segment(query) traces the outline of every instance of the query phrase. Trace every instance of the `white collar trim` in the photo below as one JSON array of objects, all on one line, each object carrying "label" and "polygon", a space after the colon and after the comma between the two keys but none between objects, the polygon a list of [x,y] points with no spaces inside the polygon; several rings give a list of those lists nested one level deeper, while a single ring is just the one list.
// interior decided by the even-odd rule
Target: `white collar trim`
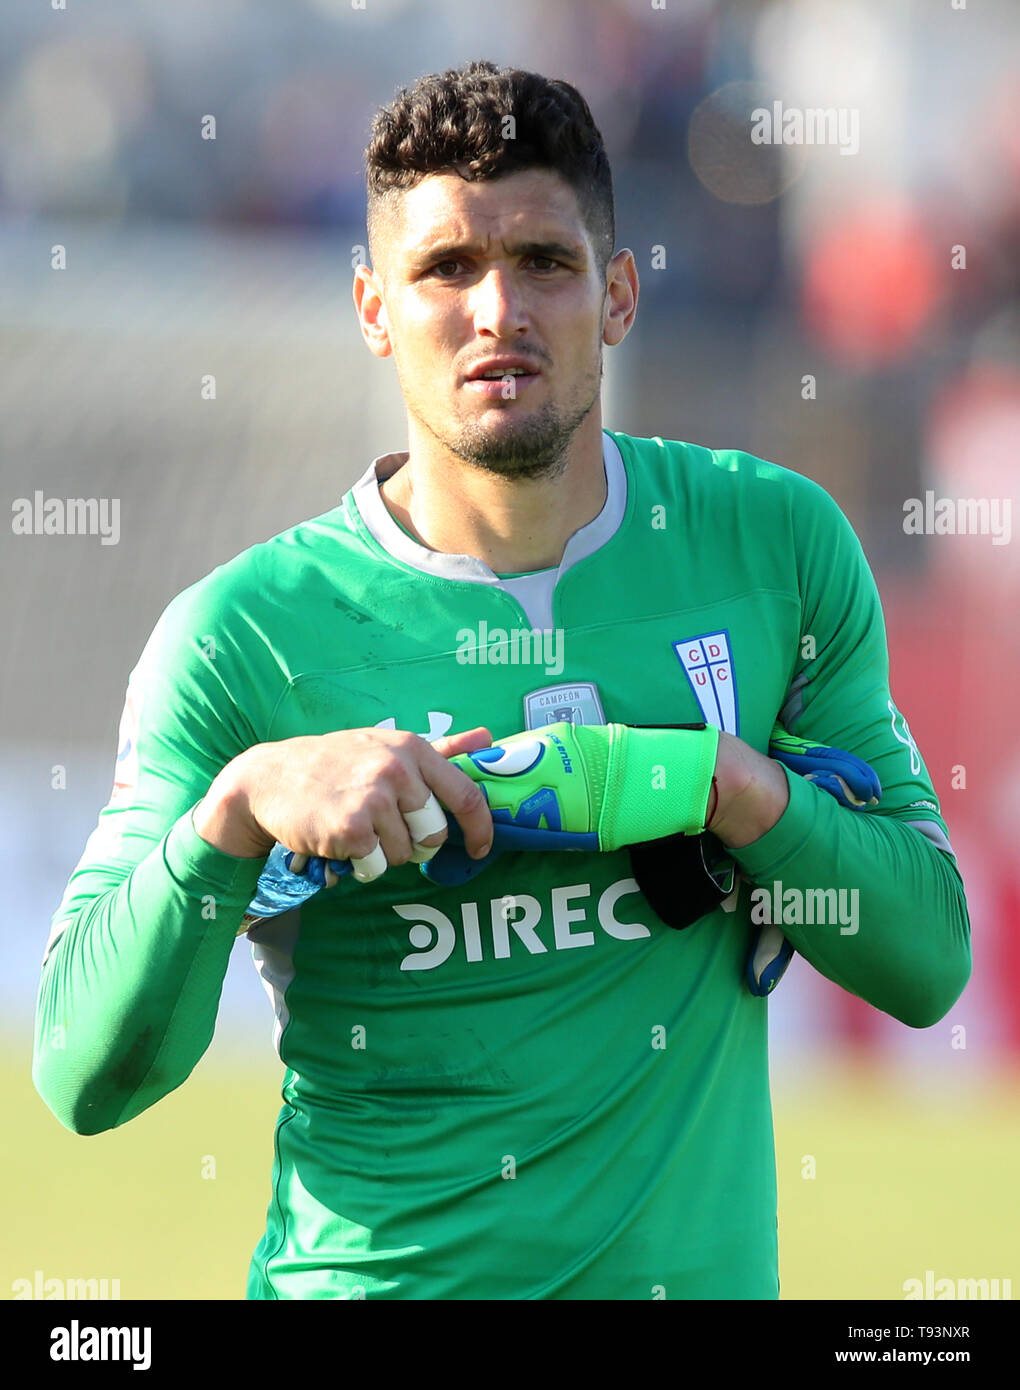
[{"label": "white collar trim", "polygon": [[[473,556],[432,551],[407,534],[392,517],[381,495],[378,483],[390,477],[407,461],[408,453],[404,450],[377,457],[351,489],[354,502],[369,531],[386,552],[396,559],[424,573],[449,579],[496,585],[504,582],[484,562]],[[603,431],[603,458],[607,483],[607,499],[599,515],[569,538],[556,573],[557,580],[572,566],[596,551],[615,535],[623,519],[627,502],[627,478],[625,466],[617,444],[607,432]]]}]

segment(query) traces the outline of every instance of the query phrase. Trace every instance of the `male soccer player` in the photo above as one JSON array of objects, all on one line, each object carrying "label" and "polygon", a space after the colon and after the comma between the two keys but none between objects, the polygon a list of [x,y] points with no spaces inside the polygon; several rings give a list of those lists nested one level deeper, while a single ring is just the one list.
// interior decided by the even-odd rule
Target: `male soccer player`
[{"label": "male soccer player", "polygon": [[[370,864],[250,931],[256,962],[277,1008],[276,1042],[286,1069],[266,1230],[249,1267],[249,1298],[773,1299],[778,1296],[775,1163],[767,1069],[767,1003],[744,984],[758,888],[774,896],[856,894],[857,914],[783,917],[789,941],[821,973],[912,1027],[931,1026],[954,1004],[970,973],[965,897],[930,779],[891,692],[880,602],[856,537],[833,501],[813,482],[744,453],[604,430],[599,403],[603,345],[620,345],[634,321],[639,282],[632,253],[615,249],[610,166],[586,103],[572,86],[478,63],[421,80],[378,115],[366,159],[371,265],[356,270],[353,296],[368,349],[394,359],[407,411],[409,450],[378,457],[336,508],[244,552],[169,603],[130,679],[116,787],[57,910],[40,983],[34,1077],[62,1123],[85,1135],[122,1125],[183,1082],[210,1042],[227,959],[271,848]],[[576,726],[706,724],[719,733],[702,818],[741,872],[732,895],[679,931],[663,922],[638,886],[628,852],[508,852],[458,886],[424,877],[419,862],[447,833],[425,834],[419,814],[437,796],[477,861],[488,852],[494,826],[483,787],[449,758],[555,721]],[[881,806],[859,815],[765,754],[777,715],[790,732],[855,753],[880,775]],[[661,863],[681,912],[694,887],[689,858]],[[514,663],[514,642],[529,632],[549,638]]]}]

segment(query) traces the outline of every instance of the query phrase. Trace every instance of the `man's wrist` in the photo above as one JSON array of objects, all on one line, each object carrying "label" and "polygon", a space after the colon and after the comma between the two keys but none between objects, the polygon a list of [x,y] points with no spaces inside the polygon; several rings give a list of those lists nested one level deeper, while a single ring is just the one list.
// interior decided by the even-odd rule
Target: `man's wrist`
[{"label": "man's wrist", "polygon": [[735,736],[721,732],[706,828],[728,848],[739,849],[756,841],[774,827],[785,811],[789,801],[789,786],[781,765],[759,753]]},{"label": "man's wrist", "polygon": [[208,844],[235,858],[266,858],[276,842],[261,830],[250,811],[248,793],[241,770],[236,764],[241,760],[235,759],[214,780],[205,796],[192,812],[192,824],[196,834]]}]

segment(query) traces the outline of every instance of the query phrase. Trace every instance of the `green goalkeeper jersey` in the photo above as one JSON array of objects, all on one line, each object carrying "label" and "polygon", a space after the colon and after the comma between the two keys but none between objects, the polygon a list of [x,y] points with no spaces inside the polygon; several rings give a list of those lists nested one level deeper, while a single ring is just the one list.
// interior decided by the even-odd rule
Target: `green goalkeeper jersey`
[{"label": "green goalkeeper jersey", "polygon": [[129,679],[115,787],[55,914],[39,987],[34,1074],[40,1093],[65,1125],[87,1135],[125,1123],[185,1080],[210,1042],[228,957],[264,861],[233,859],[197,836],[190,815],[223,765],[253,744],[370,725],[405,729],[431,738],[484,724],[498,737],[556,720],[653,724],[708,720],[764,752],[777,715],[792,732],[852,751],[878,770],[884,793],[877,811],[856,815],[792,773],[788,809],[770,832],[736,855],[742,878],[724,904],[680,932],[661,922],[636,886],[628,853],[508,853],[463,887],[437,887],[408,864],[365,886],[350,877],[250,932],[252,954],[276,1010],[275,1040],[285,1069],[265,1232],[249,1266],[249,1298],[544,1299],[775,1299],[778,1295],[776,1178],[767,1063],[767,1006],[744,985],[756,885],[857,892],[860,924],[787,921],[786,936],[825,975],[913,1026],[933,1024],[955,1002],[969,974],[969,931],[963,891],[927,769],[890,692],[883,620],[873,580],[854,533],[831,498],[813,482],[748,454],[604,432],[608,498],[599,516],[571,537],[558,570],[501,578],[476,559],[427,551],[393,521],[377,487],[407,456],[378,459],[335,509],[243,552],[171,601]]}]

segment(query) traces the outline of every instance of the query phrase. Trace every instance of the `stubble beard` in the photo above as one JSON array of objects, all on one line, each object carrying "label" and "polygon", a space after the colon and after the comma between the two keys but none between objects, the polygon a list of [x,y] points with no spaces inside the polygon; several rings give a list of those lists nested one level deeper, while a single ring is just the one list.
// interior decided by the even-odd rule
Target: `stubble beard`
[{"label": "stubble beard", "polygon": [[417,416],[421,424],[459,459],[492,474],[509,479],[556,479],[566,470],[570,443],[599,400],[604,361],[600,352],[597,372],[586,378],[581,391],[582,402],[561,408],[552,400],[517,422],[504,422],[493,430],[476,421],[468,421],[453,435],[442,434],[421,416]]}]

